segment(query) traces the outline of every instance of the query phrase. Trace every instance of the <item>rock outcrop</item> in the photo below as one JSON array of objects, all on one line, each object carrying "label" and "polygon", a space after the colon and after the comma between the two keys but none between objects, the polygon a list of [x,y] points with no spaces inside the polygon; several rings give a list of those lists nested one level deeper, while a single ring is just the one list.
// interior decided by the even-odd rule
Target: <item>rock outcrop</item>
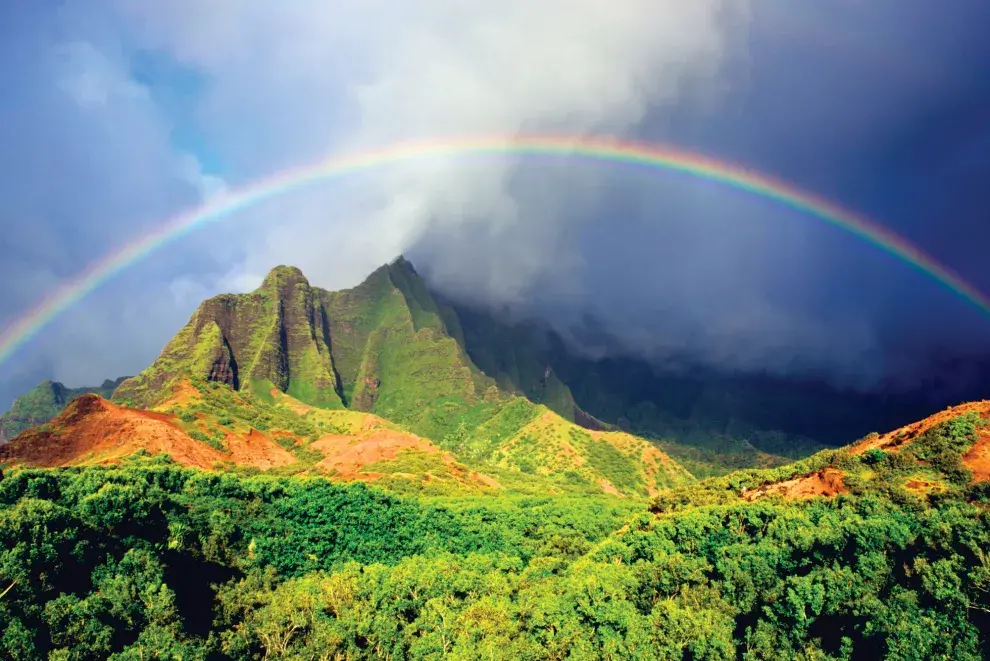
[{"label": "rock outcrop", "polygon": [[325,311],[315,291],[298,268],[279,266],[270,272],[258,290],[248,294],[224,294],[203,302],[187,324],[165,348],[157,360],[147,370],[118,387],[115,399],[147,407],[167,395],[168,386],[184,375],[226,384],[236,390],[249,388],[262,394],[273,388],[292,395],[301,401],[326,408],[338,408],[343,406],[339,381],[334,369]]}]

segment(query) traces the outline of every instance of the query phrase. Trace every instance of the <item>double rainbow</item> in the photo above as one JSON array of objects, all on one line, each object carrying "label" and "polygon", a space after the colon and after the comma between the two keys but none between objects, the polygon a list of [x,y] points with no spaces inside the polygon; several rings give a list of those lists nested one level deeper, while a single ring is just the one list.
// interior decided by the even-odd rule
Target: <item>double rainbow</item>
[{"label": "double rainbow", "polygon": [[747,168],[667,146],[609,139],[562,136],[523,135],[494,135],[407,142],[384,148],[334,157],[279,173],[228,193],[172,218],[94,263],[21,316],[0,333],[0,364],[55,318],[118,273],[158,249],[203,226],[261,202],[317,182],[403,162],[441,158],[493,155],[528,156],[554,156],[637,166],[685,174],[739,189],[777,202],[849,232],[923,272],[985,312],[990,313],[990,300],[972,285],[904,239],[871,220],[772,177]]}]

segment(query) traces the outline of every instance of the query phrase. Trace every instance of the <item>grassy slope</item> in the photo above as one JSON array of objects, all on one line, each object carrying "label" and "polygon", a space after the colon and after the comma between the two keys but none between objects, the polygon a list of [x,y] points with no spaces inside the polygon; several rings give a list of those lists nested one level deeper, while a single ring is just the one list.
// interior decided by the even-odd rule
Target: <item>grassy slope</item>
[{"label": "grassy slope", "polygon": [[704,505],[735,503],[740,498],[777,500],[797,497],[798,487],[816,482],[821,477],[830,473],[841,479],[841,492],[857,496],[879,497],[901,505],[922,507],[925,503],[954,498],[983,498],[990,483],[974,479],[974,474],[966,465],[968,454],[979,439],[986,436],[990,421],[974,411],[947,418],[911,439],[901,436],[881,448],[866,449],[874,435],[847,447],[825,450],[800,461],[776,468],[741,470],[660,494],[653,502],[653,511],[666,512]]},{"label": "grassy slope", "polygon": [[[362,469],[363,473],[376,473],[388,476],[378,484],[393,491],[442,495],[477,492],[482,479],[465,479],[461,472],[488,475],[496,479],[489,487],[519,494],[599,494],[603,492],[643,498],[663,488],[681,485],[694,480],[688,472],[643,440],[621,432],[590,433],[544,408],[517,397],[503,401],[475,406],[458,419],[459,429],[435,443],[455,457],[455,464],[440,461],[438,456],[415,449],[403,450],[395,459],[384,459]],[[327,410],[307,406],[278,391],[264,399],[246,391],[234,392],[221,384],[201,382],[184,384],[184,396],[164,403],[156,409],[177,415],[180,426],[191,437],[224,452],[226,433],[246,435],[252,428],[264,432],[296,457],[297,463],[273,470],[281,475],[312,471],[323,456],[309,446],[326,434],[359,435],[367,421],[367,413],[349,410]],[[375,416],[377,426],[402,430],[406,427]]]},{"label": "grassy slope", "polygon": [[661,489],[693,482],[692,476],[680,466],[671,461],[646,441],[622,432],[590,432],[571,423],[544,407],[537,407],[536,415],[493,450],[492,460],[497,466],[551,478],[554,482],[571,485],[596,485],[628,495],[648,495]]},{"label": "grassy slope", "polygon": [[[325,434],[356,434],[365,422],[366,414],[342,409],[333,410],[307,406],[287,395],[266,393],[267,397],[260,397],[249,390],[235,392],[222,384],[197,380],[183,383],[184,396],[154,408],[178,416],[180,428],[192,437],[217,449],[224,450],[224,437],[227,432],[246,434],[252,429],[264,432],[296,457],[297,463],[280,469],[276,472],[291,474],[310,469],[323,457],[307,446]],[[378,423],[386,427],[390,424],[383,420]]]}]

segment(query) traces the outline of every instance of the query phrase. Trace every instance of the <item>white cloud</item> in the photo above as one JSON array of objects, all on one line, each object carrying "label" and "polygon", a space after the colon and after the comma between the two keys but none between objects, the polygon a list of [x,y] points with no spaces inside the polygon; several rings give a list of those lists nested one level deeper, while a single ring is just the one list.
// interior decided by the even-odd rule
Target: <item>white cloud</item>
[{"label": "white cloud", "polygon": [[[171,138],[173,119],[159,106],[147,86],[136,80],[119,41],[91,14],[79,15],[67,7],[22,6],[0,9],[0,22],[13,38],[0,40],[0,85],[14,102],[0,104],[0,196],[5,201],[0,214],[0,281],[0,328],[39,303],[42,298],[72,280],[82,270],[179,209],[223,185],[203,172],[195,158],[175,148]],[[173,306],[149,276],[146,264],[99,290],[58,318],[3,366],[0,393],[4,397],[24,387],[16,375],[45,372],[45,376],[77,384],[99,382],[104,378],[141,369],[160,349],[187,310]]]},{"label": "white cloud", "polygon": [[178,154],[178,176],[184,181],[193,187],[199,194],[201,201],[206,202],[213,200],[228,193],[228,186],[225,180],[221,177],[205,172],[199,159],[191,154]]},{"label": "white cloud", "polygon": [[[168,51],[177,60],[206,74],[210,84],[199,113],[207,132],[234,166],[251,173],[270,172],[330,154],[411,139],[471,133],[507,133],[536,131],[624,133],[652,110],[678,102],[686,78],[706,80],[720,90],[719,70],[725,58],[737,55],[748,17],[747,4],[740,0],[561,0],[451,1],[345,0],[332,3],[201,2],[178,0],[167,3],[119,4],[139,43]],[[560,249],[566,226],[556,214],[571,182],[588,186],[588,179],[561,180],[554,195],[529,199],[524,209],[511,187],[517,164],[513,159],[490,160],[484,167],[468,167],[456,160],[439,160],[379,170],[343,194],[338,186],[306,192],[254,213],[265,236],[251,247],[247,270],[259,272],[275,263],[296,263],[319,284],[353,283],[374,267],[416,244],[425,232],[452,231],[464,223],[487,222],[492,243],[488,259],[470,267],[488,269],[493,293],[513,295],[542,274],[546,251]]]}]

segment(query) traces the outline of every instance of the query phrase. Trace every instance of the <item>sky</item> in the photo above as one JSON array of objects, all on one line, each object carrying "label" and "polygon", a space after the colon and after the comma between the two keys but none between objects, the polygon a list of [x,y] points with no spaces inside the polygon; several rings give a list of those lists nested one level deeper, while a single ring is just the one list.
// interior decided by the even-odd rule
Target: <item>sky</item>
[{"label": "sky", "polygon": [[[14,2],[0,3],[0,326],[10,323],[85,267],[209,197],[317,159],[408,140],[481,133],[559,133],[630,138],[673,145],[771,174],[861,213],[911,241],[985,291],[990,289],[984,250],[990,237],[990,42],[990,5],[980,0],[824,0],[812,4],[778,0],[505,0],[499,4],[477,0],[193,1]],[[504,157],[469,161],[453,158],[388,167],[333,181],[266,202],[180,239],[126,270],[58,318],[0,367],[0,406],[45,377],[80,386],[136,372],[149,364],[204,297],[251,290],[277,263],[300,266],[314,285],[338,289],[356,284],[375,267],[404,252],[437,288],[454,297],[543,318],[576,342],[587,324],[602,326],[624,350],[660,363],[683,354],[715,367],[784,373],[812,370],[839,384],[870,388],[894,379],[918,379],[945,357],[990,355],[990,318],[930,279],[866,243],[781,205],[691,177],[598,164]]]}]

